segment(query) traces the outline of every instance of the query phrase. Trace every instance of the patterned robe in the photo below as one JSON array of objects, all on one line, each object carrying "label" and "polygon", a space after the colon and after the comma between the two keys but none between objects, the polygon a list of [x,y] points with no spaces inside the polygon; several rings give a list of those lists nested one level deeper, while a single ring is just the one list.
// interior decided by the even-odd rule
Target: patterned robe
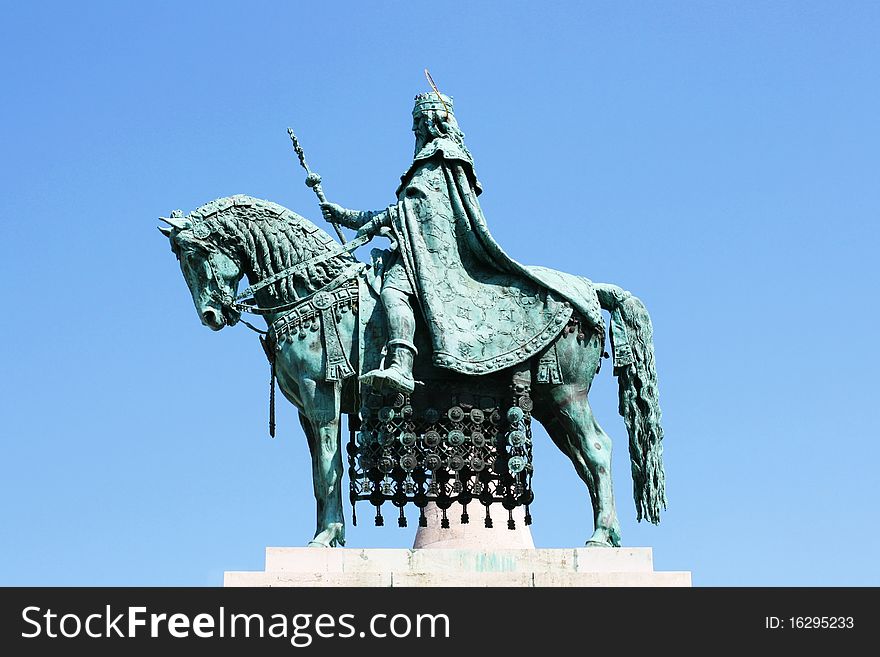
[{"label": "patterned robe", "polygon": [[590,280],[539,267],[524,266],[508,256],[490,234],[476,196],[481,192],[469,152],[445,136],[429,142],[415,157],[398,190],[398,202],[388,208],[379,223],[390,227],[400,250],[400,258],[420,304],[430,332],[434,365],[467,374],[486,374],[510,367],[535,355],[558,335],[575,309],[598,331],[605,332],[597,295]]}]

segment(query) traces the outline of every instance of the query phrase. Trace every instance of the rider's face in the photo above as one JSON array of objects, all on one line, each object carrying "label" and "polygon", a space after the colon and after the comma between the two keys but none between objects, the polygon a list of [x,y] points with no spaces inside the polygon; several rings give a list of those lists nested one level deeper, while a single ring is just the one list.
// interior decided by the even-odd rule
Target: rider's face
[{"label": "rider's face", "polygon": [[427,130],[425,126],[425,116],[421,114],[414,117],[413,122],[412,129],[417,139],[421,136],[427,136]]},{"label": "rider's face", "polygon": [[414,117],[412,130],[413,130],[415,136],[416,152],[431,139],[425,123],[425,119],[424,115],[419,115]]}]

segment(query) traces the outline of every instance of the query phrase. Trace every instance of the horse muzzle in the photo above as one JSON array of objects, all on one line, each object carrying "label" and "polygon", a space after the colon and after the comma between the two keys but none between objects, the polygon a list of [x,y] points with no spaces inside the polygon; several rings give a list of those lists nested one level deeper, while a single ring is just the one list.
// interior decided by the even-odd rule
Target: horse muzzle
[{"label": "horse muzzle", "polygon": [[226,326],[227,321],[223,313],[212,308],[206,308],[201,313],[201,319],[203,324],[214,331],[219,331]]}]

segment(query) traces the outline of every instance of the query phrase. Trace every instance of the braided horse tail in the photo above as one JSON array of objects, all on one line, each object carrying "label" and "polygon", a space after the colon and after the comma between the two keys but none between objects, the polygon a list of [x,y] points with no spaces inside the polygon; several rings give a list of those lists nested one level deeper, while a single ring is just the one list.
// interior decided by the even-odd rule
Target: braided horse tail
[{"label": "braided horse tail", "polygon": [[601,307],[611,313],[610,333],[613,353],[614,374],[618,378],[619,392],[619,413],[623,418],[628,432],[634,497],[639,522],[643,517],[655,524],[659,524],[661,507],[665,510],[667,505],[663,462],[662,429],[654,355],[652,323],[644,304],[629,292],[612,284],[595,284]]}]

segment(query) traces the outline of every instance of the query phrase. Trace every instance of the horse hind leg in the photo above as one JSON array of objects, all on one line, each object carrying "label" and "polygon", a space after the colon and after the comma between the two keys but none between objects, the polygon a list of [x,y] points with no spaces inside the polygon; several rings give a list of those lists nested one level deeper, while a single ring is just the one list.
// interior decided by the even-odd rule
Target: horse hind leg
[{"label": "horse hind leg", "polygon": [[585,483],[589,491],[593,508],[594,532],[586,544],[591,547],[620,547],[620,527],[613,496],[611,473],[611,440],[596,421],[582,388],[571,385],[553,386],[550,392],[552,403],[552,416],[542,423],[553,441],[571,460],[577,473]]},{"label": "horse hind leg", "polygon": [[602,547],[620,547],[620,526],[613,494],[611,463],[612,441],[595,419],[591,409],[587,403],[588,420],[586,425],[588,430],[582,440],[581,448],[585,453],[588,466],[597,478],[598,503],[595,515],[595,532],[587,542],[587,546]]},{"label": "horse hind leg", "polygon": [[572,462],[579,477],[584,481],[590,496],[593,513],[594,526],[597,519],[597,492],[594,478],[584,459],[573,443],[568,433],[557,419],[554,417],[542,420],[542,424],[555,444]]}]

